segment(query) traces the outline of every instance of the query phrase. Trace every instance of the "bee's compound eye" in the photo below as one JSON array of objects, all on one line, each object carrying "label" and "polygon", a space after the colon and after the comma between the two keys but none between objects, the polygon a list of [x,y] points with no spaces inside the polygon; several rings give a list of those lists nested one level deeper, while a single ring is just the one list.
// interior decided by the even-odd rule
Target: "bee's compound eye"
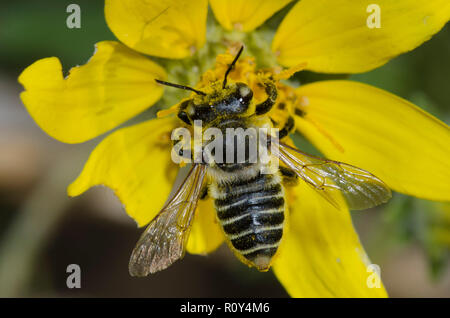
[{"label": "bee's compound eye", "polygon": [[239,87],[239,92],[240,96],[245,97],[246,97],[252,93],[249,87],[245,85],[245,86],[243,85]]},{"label": "bee's compound eye", "polygon": [[249,103],[253,96],[253,92],[252,91],[246,84],[242,83],[237,83],[237,92],[242,99],[245,103]]},{"label": "bee's compound eye", "polygon": [[185,111],[180,111],[178,114],[178,118],[184,122],[189,125],[191,125],[191,123],[190,119],[188,115]]},{"label": "bee's compound eye", "polygon": [[191,104],[190,104],[185,108],[185,112],[191,117],[193,117],[194,116],[196,112],[195,107]]}]

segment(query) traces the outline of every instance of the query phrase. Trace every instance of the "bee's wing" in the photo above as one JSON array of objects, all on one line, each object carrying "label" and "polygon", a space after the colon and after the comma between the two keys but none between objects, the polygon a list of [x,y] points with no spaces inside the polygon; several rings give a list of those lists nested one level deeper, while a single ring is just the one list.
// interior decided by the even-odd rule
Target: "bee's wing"
[{"label": "bee's wing", "polygon": [[335,161],[323,159],[309,155],[276,140],[271,140],[279,145],[275,149],[276,155],[293,171],[333,205],[339,209],[339,197],[341,194],[350,209],[357,210],[369,208],[388,201],[391,197],[391,192],[385,183],[370,173],[362,169],[343,163]]},{"label": "bee's wing", "polygon": [[196,209],[206,171],[205,165],[194,164],[179,189],[172,198],[151,222],[141,236],[137,244],[132,253],[129,265],[129,271],[132,276],[144,276],[165,269],[177,260],[183,257],[186,243],[189,235],[191,223]]}]

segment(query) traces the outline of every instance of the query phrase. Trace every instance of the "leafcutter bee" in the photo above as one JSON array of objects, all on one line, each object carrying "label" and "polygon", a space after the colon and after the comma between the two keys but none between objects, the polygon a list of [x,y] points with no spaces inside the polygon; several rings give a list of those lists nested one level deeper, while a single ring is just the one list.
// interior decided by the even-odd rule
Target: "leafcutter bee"
[{"label": "leafcutter bee", "polygon": [[[262,271],[267,271],[283,237],[283,230],[285,223],[286,200],[284,180],[295,179],[308,184],[334,206],[339,207],[338,198],[343,198],[350,209],[366,209],[387,201],[391,196],[391,191],[382,181],[365,170],[343,163],[311,156],[280,141],[289,134],[295,126],[292,117],[279,132],[278,138],[269,138],[270,144],[278,146],[270,154],[280,160],[282,164],[272,173],[262,173],[263,162],[249,162],[247,156],[243,162],[207,162],[193,163],[184,181],[173,196],[146,228],[132,253],[129,265],[130,274],[134,276],[143,276],[165,269],[183,256],[197,204],[205,192],[214,200],[217,219],[229,245],[241,261]],[[276,103],[278,92],[274,81],[267,80],[263,84],[267,99],[256,105],[253,99],[253,92],[247,84],[238,82],[228,84],[227,79],[242,51],[243,46],[227,70],[223,81],[214,84],[213,93],[208,94],[190,87],[156,80],[161,84],[194,91],[196,99],[189,99],[179,105],[178,116],[186,125],[193,126],[195,120],[200,120],[207,127],[215,127],[221,131],[225,131],[230,128],[239,128],[260,127],[271,122],[267,114]]]}]

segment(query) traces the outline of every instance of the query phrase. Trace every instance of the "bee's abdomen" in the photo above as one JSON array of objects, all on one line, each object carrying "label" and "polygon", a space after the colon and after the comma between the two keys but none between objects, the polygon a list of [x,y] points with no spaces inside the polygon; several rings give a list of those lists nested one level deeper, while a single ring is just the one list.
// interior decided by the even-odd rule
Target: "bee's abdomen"
[{"label": "bee's abdomen", "polygon": [[277,251],[283,233],[284,217],[284,192],[277,175],[260,174],[255,177],[238,179],[224,183],[219,183],[217,186],[218,197],[215,201],[215,205],[219,220],[225,233],[233,246],[241,255],[256,266],[261,270],[267,270],[271,259]]}]

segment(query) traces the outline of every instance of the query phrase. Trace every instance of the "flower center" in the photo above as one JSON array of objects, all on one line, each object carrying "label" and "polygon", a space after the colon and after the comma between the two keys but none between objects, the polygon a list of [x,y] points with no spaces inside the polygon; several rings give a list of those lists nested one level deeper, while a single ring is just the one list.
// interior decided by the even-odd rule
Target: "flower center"
[{"label": "flower center", "polygon": [[[243,32],[238,29],[231,31],[224,30],[214,19],[209,19],[207,29],[207,40],[205,45],[194,53],[191,57],[181,60],[177,60],[157,58],[157,62],[167,70],[169,82],[190,86],[197,86],[200,78],[203,74],[217,66],[216,59],[218,55],[228,52],[232,55],[236,54],[243,44],[245,47],[244,55],[254,58],[254,62],[260,68],[278,67],[276,59],[271,50],[270,44],[274,34],[273,30],[264,28],[248,33]],[[169,94],[165,94],[157,107],[160,109],[166,108],[170,105],[174,105],[187,96],[186,92],[171,89]]]}]

